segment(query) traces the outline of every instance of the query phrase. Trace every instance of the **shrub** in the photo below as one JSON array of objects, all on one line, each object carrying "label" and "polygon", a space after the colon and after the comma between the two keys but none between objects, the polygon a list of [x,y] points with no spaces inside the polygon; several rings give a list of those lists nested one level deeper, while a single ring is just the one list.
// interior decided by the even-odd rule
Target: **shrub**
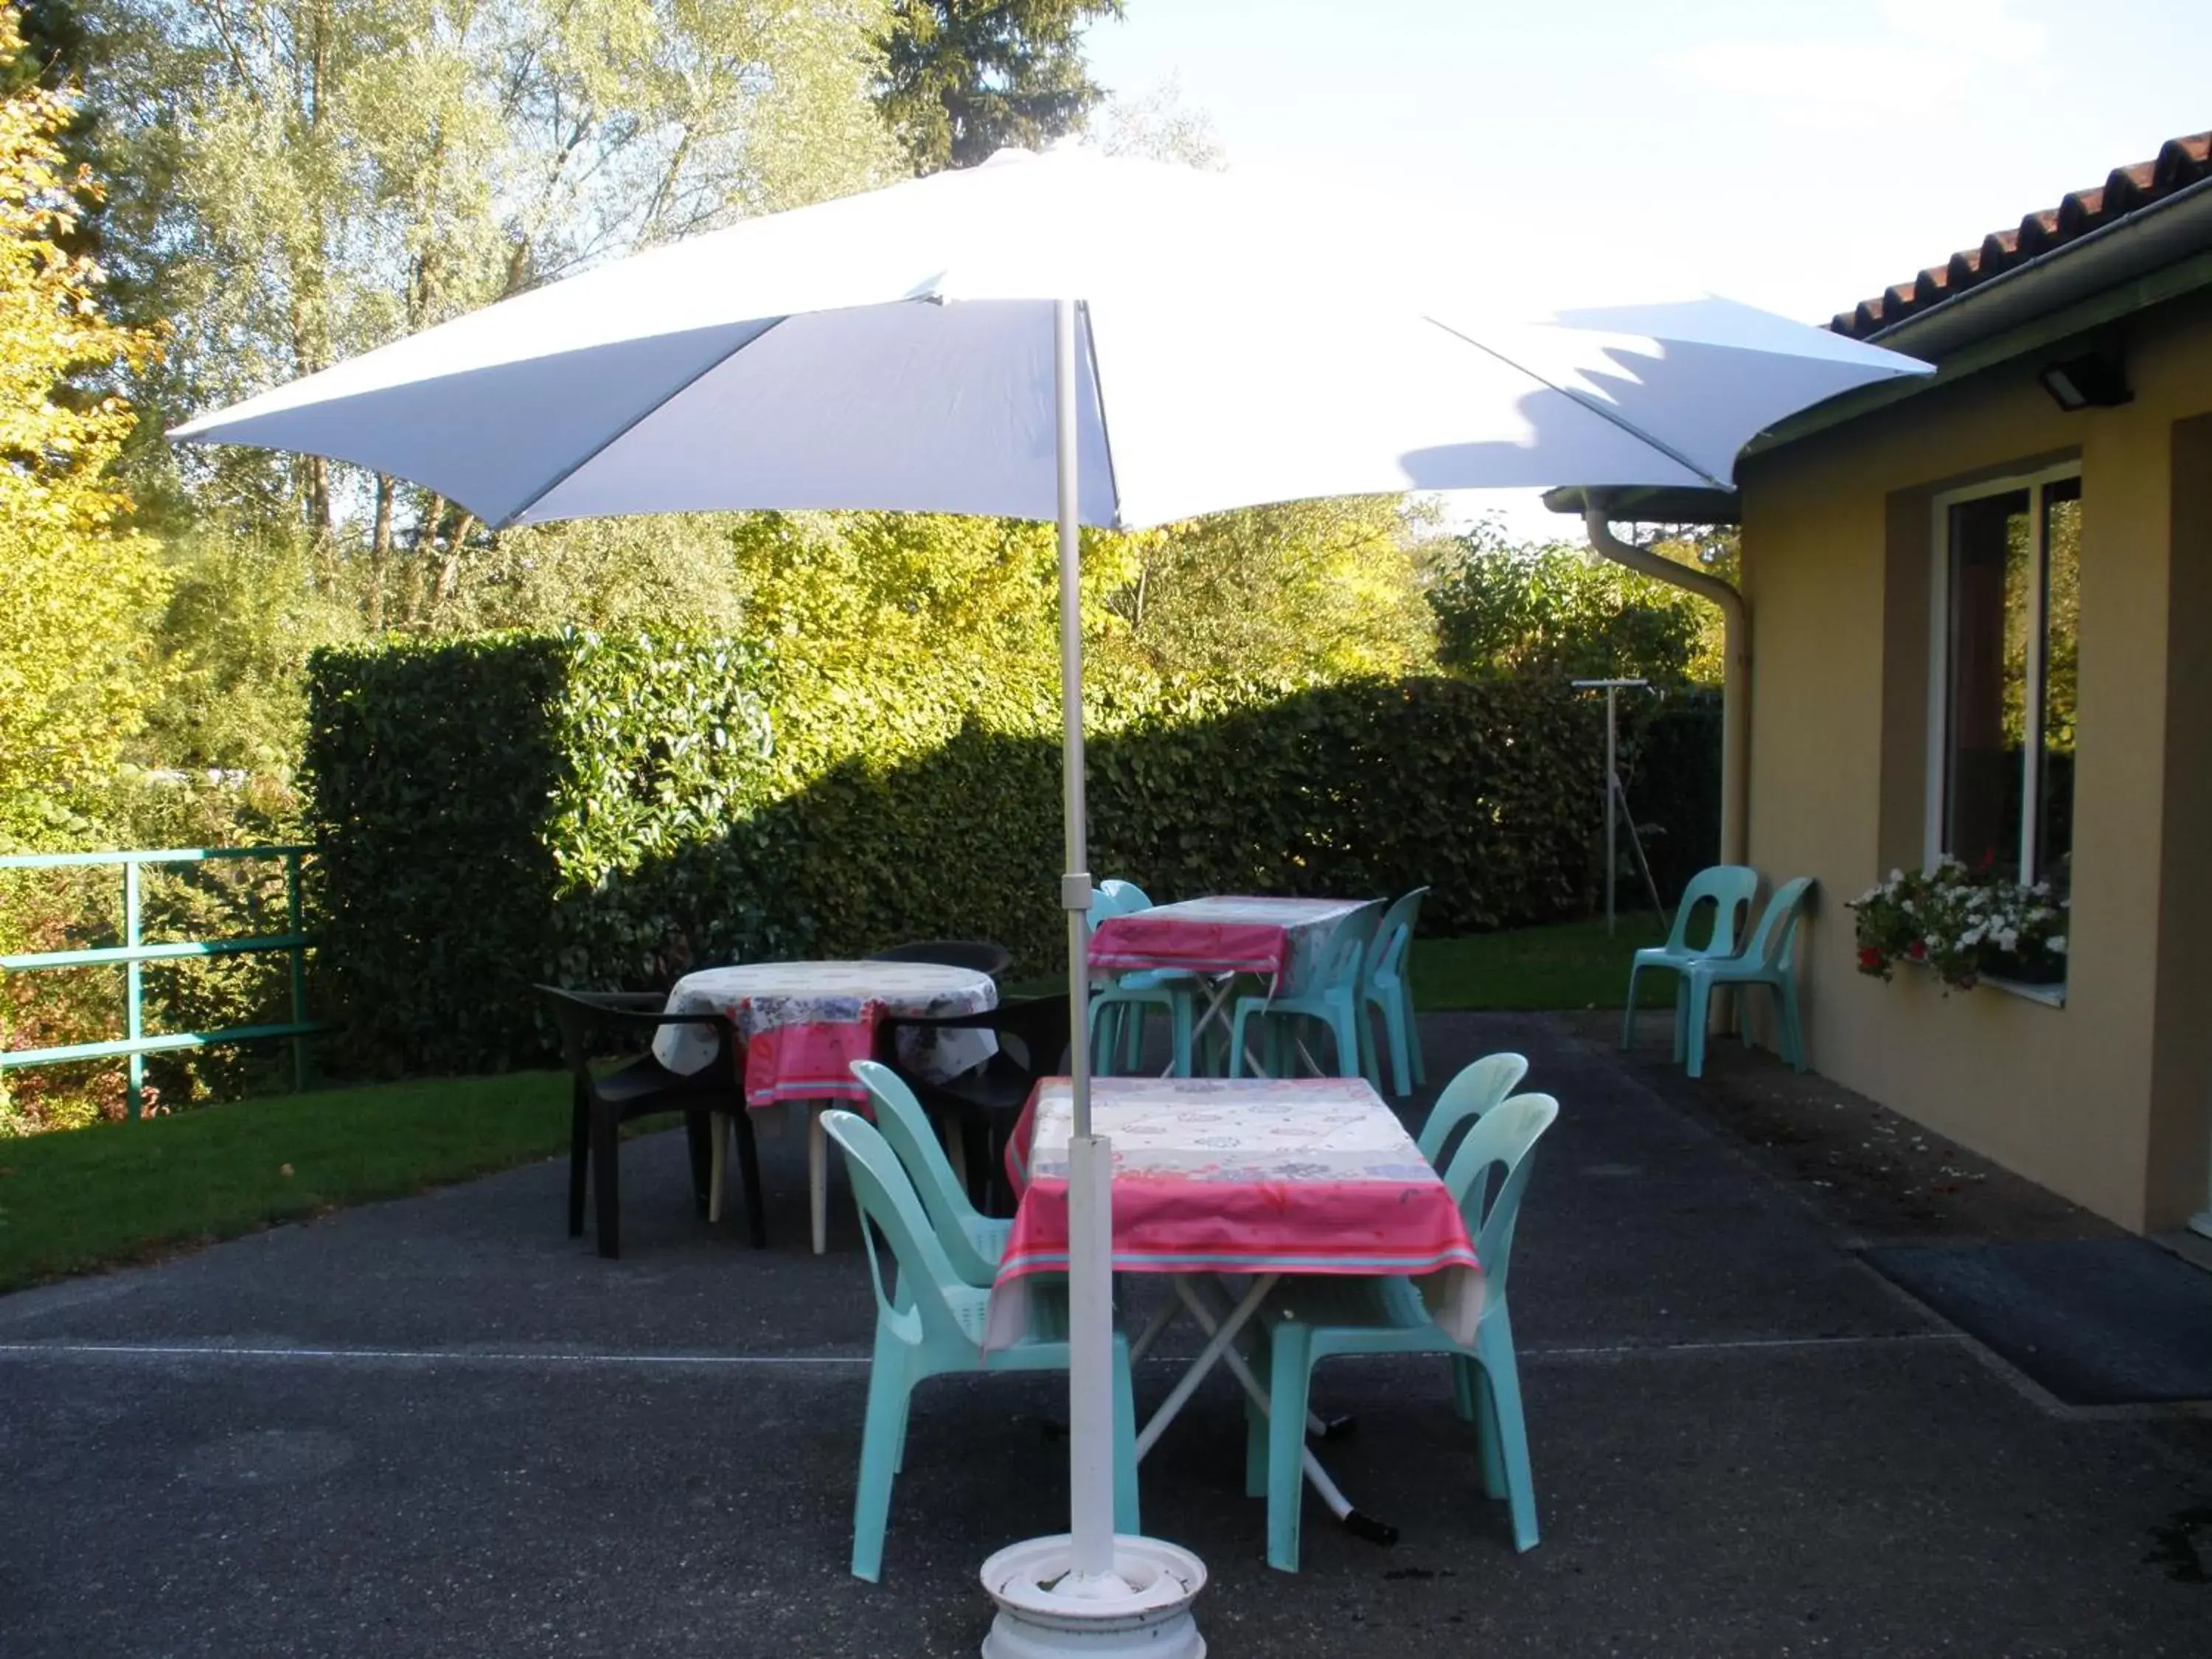
[{"label": "shrub", "polygon": [[[542,1055],[545,1041],[528,994],[532,981],[647,987],[708,962],[861,953],[903,937],[971,933],[1002,939],[1030,972],[1060,961],[1059,715],[1052,678],[1018,666],[988,680],[971,666],[827,672],[790,650],[719,640],[519,635],[324,650],[311,661],[305,781],[323,973],[316,997],[346,1020],[346,1059],[361,1069],[477,1068]],[[1547,921],[1585,908],[1601,752],[1601,707],[1555,684],[1427,678],[1310,687],[1106,684],[1090,696],[1091,866],[1168,896],[1223,891],[1390,893],[1430,884],[1429,925],[1446,932]]]},{"label": "shrub", "polygon": [[[106,819],[84,848],[230,846],[289,842],[298,834],[295,802],[283,785],[250,775],[155,774],[125,768],[110,787]],[[280,860],[143,865],[141,872],[141,938],[145,943],[235,938],[288,932],[285,871]],[[289,1019],[289,957],[282,954],[220,956],[147,963],[142,972],[145,1031],[205,1030]],[[122,870],[112,866],[0,872],[0,954],[118,946],[125,939]],[[117,964],[0,975],[0,1042],[16,1050],[124,1036],[125,971]],[[252,1092],[289,1068],[281,1046],[265,1042],[148,1054],[144,1064],[148,1108],[171,1110]],[[68,1127],[125,1113],[125,1061],[106,1060],[9,1073],[1,1115],[24,1127]]]}]

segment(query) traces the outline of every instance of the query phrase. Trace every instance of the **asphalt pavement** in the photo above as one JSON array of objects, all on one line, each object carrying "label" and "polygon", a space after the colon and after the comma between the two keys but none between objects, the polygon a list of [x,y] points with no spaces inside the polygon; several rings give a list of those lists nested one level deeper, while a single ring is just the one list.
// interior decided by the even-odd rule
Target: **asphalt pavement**
[{"label": "asphalt pavement", "polygon": [[[771,1248],[693,1218],[678,1133],[625,1148],[624,1259],[605,1263],[562,1227],[565,1168],[553,1162],[0,1301],[0,1656],[94,1656],[972,1655],[989,1620],[975,1571],[995,1547],[1065,1525],[1064,1386],[1051,1377],[945,1378],[918,1396],[879,1586],[844,1571],[873,1306],[850,1200],[834,1176],[830,1254],[807,1253],[802,1140],[764,1141]],[[1242,1496],[1243,1421],[1233,1383],[1217,1373],[1144,1465],[1146,1529],[1198,1551],[1212,1574],[1198,1613],[1216,1656],[2212,1654],[2212,1419],[2191,1408],[2079,1410],[2063,1407],[1861,1263],[1857,1235],[1768,1158],[1566,1018],[1461,1015],[1425,1022],[1433,1075],[1497,1048],[1519,1048],[1563,1115],[1542,1147],[1518,1236],[1512,1293],[1544,1542],[1516,1556],[1502,1506],[1487,1501],[1440,1361],[1337,1361],[1316,1382],[1316,1407],[1358,1423],[1326,1456],[1354,1501],[1402,1529],[1389,1550],[1337,1530],[1310,1498],[1299,1574],[1267,1568],[1261,1505]],[[1139,1368],[1140,1409],[1173,1384],[1173,1352]]]}]

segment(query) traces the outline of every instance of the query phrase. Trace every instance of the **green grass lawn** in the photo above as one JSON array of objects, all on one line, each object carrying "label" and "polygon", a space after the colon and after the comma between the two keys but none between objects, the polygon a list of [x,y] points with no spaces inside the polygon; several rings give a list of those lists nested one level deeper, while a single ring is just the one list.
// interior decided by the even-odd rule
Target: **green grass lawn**
[{"label": "green grass lawn", "polygon": [[155,1254],[168,1247],[227,1237],[341,1206],[408,1194],[550,1155],[567,1146],[568,1097],[566,1074],[546,1072],[313,1091],[303,1095],[260,1097],[135,1123],[118,1122],[0,1141],[0,1290]]},{"label": "green grass lawn", "polygon": [[[486,1078],[435,1079],[256,1098],[171,1116],[0,1140],[0,1291],[238,1234],[347,1205],[413,1193],[559,1152],[567,1146],[568,1093],[565,1076],[546,1071]],[[1662,939],[1655,917],[1625,915],[1613,939],[1601,921],[1415,941],[1413,975],[1422,1009],[1538,1010],[1619,1007],[1632,951]],[[1645,1007],[1671,1006],[1672,980],[1654,975],[1638,999]]]},{"label": "green grass lawn", "polygon": [[[1416,939],[1413,947],[1412,975],[1418,1006],[1425,1011],[1480,1009],[1530,1011],[1621,1007],[1632,954],[1638,948],[1664,943],[1664,933],[1655,915],[1639,912],[1620,916],[1617,933],[1608,938],[1603,920],[1448,939]],[[1639,985],[1638,1006],[1647,1008],[1671,1008],[1674,994],[1672,975],[1648,975]]]}]

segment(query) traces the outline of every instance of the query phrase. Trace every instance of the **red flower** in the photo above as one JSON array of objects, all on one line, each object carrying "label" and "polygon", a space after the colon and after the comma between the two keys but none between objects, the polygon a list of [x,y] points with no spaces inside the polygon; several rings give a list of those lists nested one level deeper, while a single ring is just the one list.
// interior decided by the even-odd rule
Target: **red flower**
[{"label": "red flower", "polygon": [[1873,946],[1861,947],[1858,955],[1859,967],[1864,970],[1871,970],[1880,968],[1883,960],[1882,952]]},{"label": "red flower", "polygon": [[1914,961],[1923,961],[1926,957],[1926,948],[1923,941],[1916,940],[1909,946],[1908,954]]}]

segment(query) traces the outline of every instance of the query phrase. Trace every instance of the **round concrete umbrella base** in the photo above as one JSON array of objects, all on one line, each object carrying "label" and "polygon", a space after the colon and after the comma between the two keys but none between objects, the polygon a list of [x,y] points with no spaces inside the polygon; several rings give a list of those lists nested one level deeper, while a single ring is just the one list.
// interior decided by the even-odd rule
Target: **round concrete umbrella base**
[{"label": "round concrete umbrella base", "polygon": [[1113,1575],[1078,1582],[1070,1571],[1071,1538],[1064,1534],[1027,1540],[999,1551],[981,1569],[982,1583],[1000,1607],[981,1648],[983,1659],[1061,1659],[1065,1656],[1146,1656],[1146,1659],[1203,1659],[1207,1649],[1189,1609],[1206,1580],[1205,1568],[1197,1557],[1175,1545],[1140,1536],[1115,1535]]}]

